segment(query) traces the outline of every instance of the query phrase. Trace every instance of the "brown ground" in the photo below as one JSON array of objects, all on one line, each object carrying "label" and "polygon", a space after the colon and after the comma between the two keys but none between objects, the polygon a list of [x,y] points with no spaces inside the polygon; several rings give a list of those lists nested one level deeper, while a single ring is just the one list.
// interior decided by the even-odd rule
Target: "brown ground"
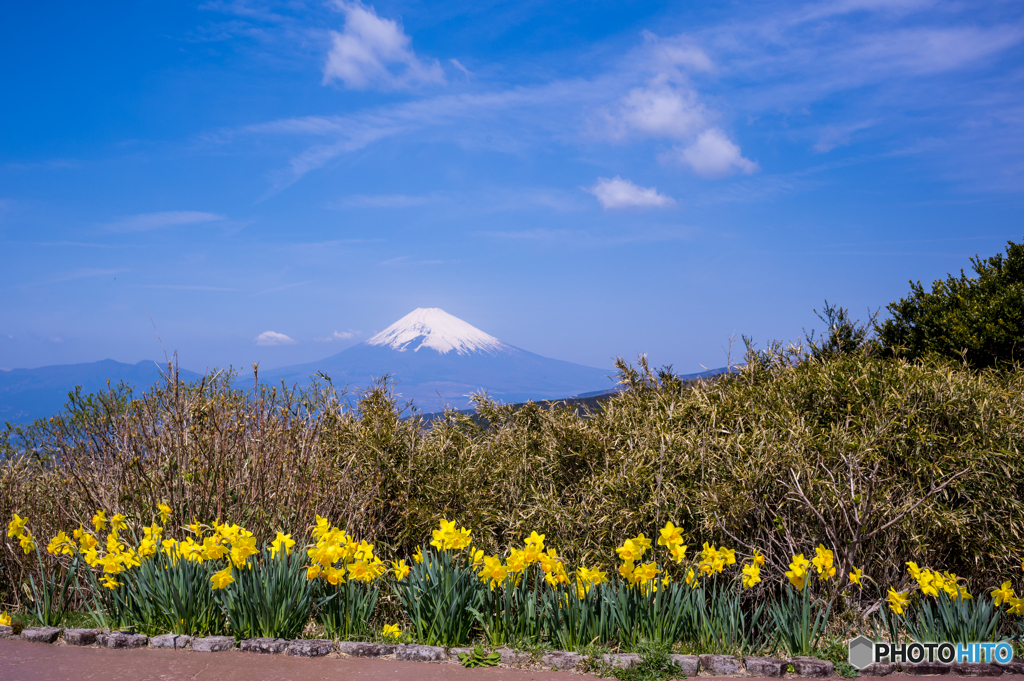
[{"label": "brown ground", "polygon": [[[0,645],[0,681],[147,681],[151,680],[170,681],[312,681],[322,679],[370,681],[585,681],[595,677],[567,672],[551,672],[498,668],[466,669],[456,664],[436,664],[360,658],[295,658],[278,655],[269,656],[237,652],[205,653],[154,649],[118,650],[51,645],[1,640]],[[885,681],[916,678],[892,674]],[[1021,681],[1024,677],[1004,676],[1004,681]],[[701,677],[700,681],[718,681],[712,677]]]}]

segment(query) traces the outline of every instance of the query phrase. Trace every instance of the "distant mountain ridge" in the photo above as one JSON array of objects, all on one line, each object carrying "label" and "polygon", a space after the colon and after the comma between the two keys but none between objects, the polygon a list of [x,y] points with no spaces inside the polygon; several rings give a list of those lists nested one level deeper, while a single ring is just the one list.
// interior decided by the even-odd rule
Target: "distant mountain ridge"
[{"label": "distant mountain ridge", "polygon": [[540,356],[505,343],[439,308],[418,308],[370,339],[317,362],[279,368],[261,373],[261,380],[308,386],[312,376],[323,372],[339,388],[347,384],[352,389],[362,389],[371,385],[374,379],[390,374],[396,381],[395,391],[404,400],[413,400],[422,411],[435,411],[451,406],[462,409],[469,406],[469,394],[483,391],[503,402],[519,402],[531,399],[557,399],[589,391],[610,390],[612,369],[604,370]]},{"label": "distant mountain ridge", "polygon": [[[133,364],[123,363],[108,359],[97,362],[65,365],[54,365],[28,369],[0,370],[0,422],[23,423],[57,414],[65,407],[68,394],[81,385],[84,392],[91,393],[106,389],[108,379],[113,387],[122,381],[139,389],[146,389],[158,380],[164,368],[154,361],[146,360]],[[178,374],[182,380],[189,381],[200,378],[201,374],[181,369]]]}]

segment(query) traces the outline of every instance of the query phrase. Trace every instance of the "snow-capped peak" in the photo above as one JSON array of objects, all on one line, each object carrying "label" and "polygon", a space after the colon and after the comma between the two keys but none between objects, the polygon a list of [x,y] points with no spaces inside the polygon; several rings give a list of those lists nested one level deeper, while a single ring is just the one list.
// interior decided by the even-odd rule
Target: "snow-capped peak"
[{"label": "snow-capped peak", "polygon": [[438,308],[418,308],[366,341],[367,345],[384,346],[403,352],[410,348],[414,351],[418,351],[422,348],[429,348],[443,354],[453,351],[460,355],[475,352],[493,353],[511,350],[511,347],[462,320]]}]

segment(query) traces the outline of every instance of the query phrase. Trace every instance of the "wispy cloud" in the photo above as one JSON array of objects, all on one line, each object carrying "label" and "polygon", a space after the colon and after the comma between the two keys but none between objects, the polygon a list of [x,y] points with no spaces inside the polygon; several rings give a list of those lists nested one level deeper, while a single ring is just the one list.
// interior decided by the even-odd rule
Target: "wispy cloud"
[{"label": "wispy cloud", "polygon": [[378,195],[355,195],[347,197],[328,203],[326,207],[335,209],[352,208],[400,208],[421,206],[436,202],[442,198],[438,195],[414,195],[392,194],[382,194]]},{"label": "wispy cloud", "polygon": [[254,339],[257,346],[276,346],[297,344],[297,341],[284,334],[269,330],[261,333]]},{"label": "wispy cloud", "polygon": [[196,211],[167,211],[132,215],[104,225],[108,230],[116,232],[129,232],[146,231],[171,227],[192,225],[225,220],[224,216],[212,213]]},{"label": "wispy cloud", "polygon": [[222,287],[199,285],[173,284],[155,284],[153,285],[146,285],[145,288],[161,289],[182,290],[209,291],[220,291],[229,292],[238,291],[238,288]]},{"label": "wispy cloud", "polygon": [[350,340],[355,338],[362,334],[360,331],[350,329],[342,332],[336,330],[331,334],[325,337],[314,338],[314,341],[320,343],[326,343]]},{"label": "wispy cloud", "polygon": [[655,187],[648,188],[642,187],[618,176],[611,179],[605,178],[599,178],[595,185],[584,189],[595,196],[602,208],[609,210],[617,210],[629,208],[663,208],[673,206],[676,201],[671,197],[658,193]]},{"label": "wispy cloud", "polygon": [[339,80],[349,89],[404,89],[425,84],[443,84],[445,80],[444,72],[436,61],[423,61],[416,56],[411,47],[411,40],[397,21],[379,17],[374,9],[359,2],[336,1],[334,5],[346,16],[343,32],[330,31],[332,44],[324,70],[323,83]]}]

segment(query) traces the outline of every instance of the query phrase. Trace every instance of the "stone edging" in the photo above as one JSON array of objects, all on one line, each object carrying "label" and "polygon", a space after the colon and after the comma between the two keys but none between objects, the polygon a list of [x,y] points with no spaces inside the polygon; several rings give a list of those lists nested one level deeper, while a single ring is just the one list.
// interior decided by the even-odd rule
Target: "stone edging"
[{"label": "stone edging", "polygon": [[[339,657],[386,658],[404,661],[443,663],[459,662],[458,653],[471,653],[471,648],[446,648],[422,645],[335,641],[326,639],[299,639],[253,638],[238,642],[231,636],[192,637],[185,635],[167,634],[153,637],[125,632],[93,629],[25,628],[19,637],[14,635],[12,627],[0,625],[0,639],[18,639],[40,643],[125,649],[146,647],[199,652],[238,651],[259,654],[280,654],[298,657],[319,657],[329,655]],[[834,675],[833,663],[812,658],[798,657],[786,660],[776,658],[748,657],[742,660],[729,655],[671,655],[672,662],[680,667],[686,677],[696,677],[699,672],[715,676],[751,676],[777,678],[786,676],[790,664],[798,677],[825,678]],[[913,675],[999,676],[1004,673],[1024,675],[1024,662],[1014,661],[1008,665],[986,664],[904,664],[876,663],[861,671],[862,675],[885,676],[896,670]],[[502,666],[568,670],[577,668],[587,658],[577,653],[551,650],[538,656],[505,648],[495,651],[500,653]],[[612,666],[629,667],[639,664],[641,657],[635,654],[608,654],[603,656],[604,662]]]}]

